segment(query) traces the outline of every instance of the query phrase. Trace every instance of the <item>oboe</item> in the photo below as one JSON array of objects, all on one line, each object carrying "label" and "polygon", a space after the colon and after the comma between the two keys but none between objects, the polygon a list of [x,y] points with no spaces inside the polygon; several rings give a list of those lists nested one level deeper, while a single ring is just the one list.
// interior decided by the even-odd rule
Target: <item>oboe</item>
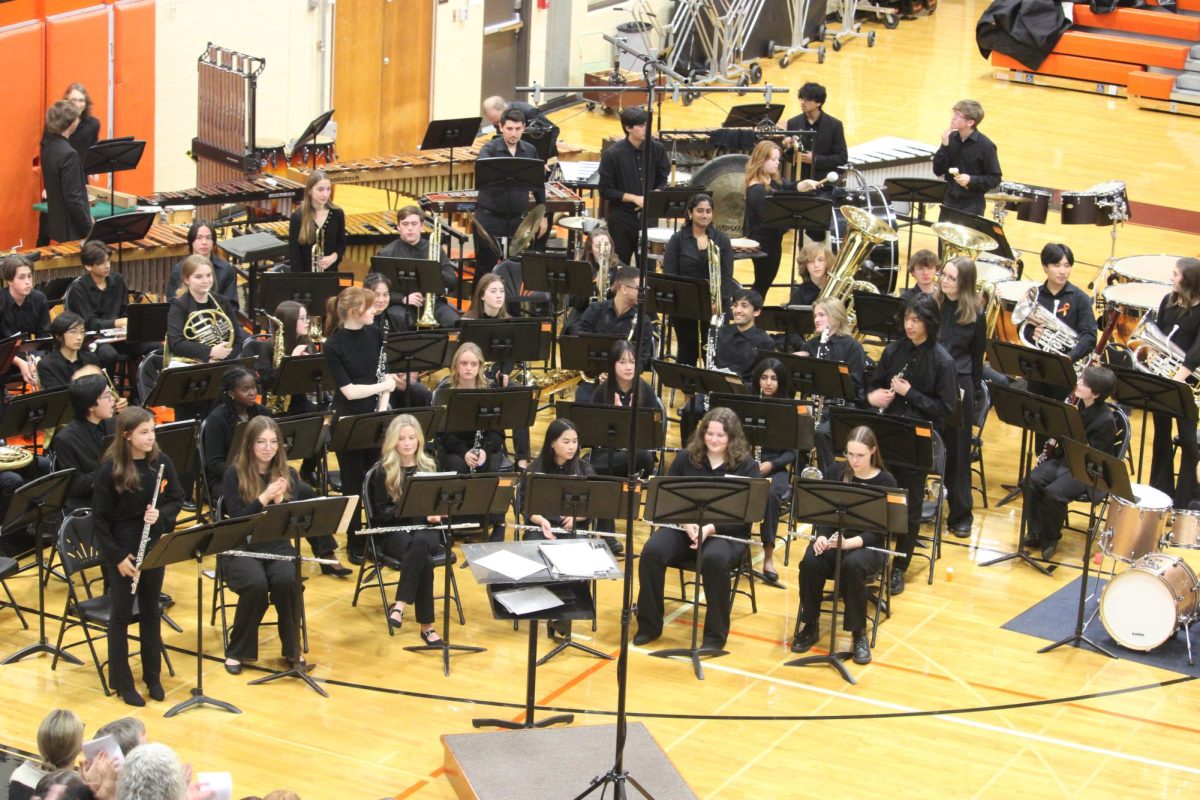
[{"label": "oboe", "polygon": [[[136,594],[140,576],[141,565],[144,559],[153,524],[147,521],[144,525],[135,562],[136,573],[132,580],[132,593]],[[165,464],[160,463],[155,484],[150,506],[155,508],[162,484],[162,478]]]}]

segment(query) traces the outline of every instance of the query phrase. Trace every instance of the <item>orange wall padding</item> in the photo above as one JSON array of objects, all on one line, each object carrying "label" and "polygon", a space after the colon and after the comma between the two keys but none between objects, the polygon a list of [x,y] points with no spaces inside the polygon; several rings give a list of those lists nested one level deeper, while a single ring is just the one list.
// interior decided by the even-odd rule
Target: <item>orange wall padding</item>
[{"label": "orange wall padding", "polygon": [[993,50],[991,57],[992,66],[1039,74],[1059,76],[1093,82],[1125,86],[1128,82],[1129,74],[1134,71],[1144,71],[1144,67],[1138,65],[1084,58],[1066,55],[1052,54],[1045,59],[1038,70],[1032,71],[1014,59]]},{"label": "orange wall padding", "polygon": [[41,18],[41,10],[42,0],[12,0],[12,2],[0,4],[0,28]]},{"label": "orange wall padding", "polygon": [[4,95],[5,123],[0,126],[0,151],[6,155],[0,161],[0,185],[9,189],[0,193],[0,248],[7,249],[22,241],[27,250],[36,244],[37,216],[31,206],[39,200],[42,187],[40,168],[37,164],[44,113],[44,24],[38,21],[0,32],[0,74],[21,77],[7,82]]},{"label": "orange wall padding", "polygon": [[1075,24],[1081,26],[1106,29],[1179,39],[1191,43],[1200,41],[1200,18],[1194,16],[1166,13],[1141,9],[1118,8],[1107,14],[1096,14],[1085,5],[1076,5],[1073,11]]},{"label": "orange wall padding", "polygon": [[92,8],[86,11],[48,17],[46,21],[45,86],[44,108],[62,97],[67,86],[74,82],[84,83],[93,100],[93,112],[101,123],[100,138],[106,138],[108,123],[107,115],[108,99],[108,8],[93,1],[87,4]]},{"label": "orange wall padding", "polygon": [[154,184],[154,140],[155,56],[155,0],[122,0],[114,4],[114,133],[119,136],[132,135],[147,142],[138,170],[117,173],[116,186],[118,190],[145,196],[152,193]]}]

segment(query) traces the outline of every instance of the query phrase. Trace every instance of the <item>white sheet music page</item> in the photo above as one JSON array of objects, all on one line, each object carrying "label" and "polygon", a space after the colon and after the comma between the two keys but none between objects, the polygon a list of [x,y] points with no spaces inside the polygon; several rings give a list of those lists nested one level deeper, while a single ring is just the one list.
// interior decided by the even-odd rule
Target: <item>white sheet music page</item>
[{"label": "white sheet music page", "polygon": [[563,601],[543,585],[523,588],[495,592],[494,597],[508,610],[514,614],[519,615],[530,614],[564,605]]},{"label": "white sheet music page", "polygon": [[504,576],[513,581],[519,581],[547,568],[544,563],[521,556],[506,550],[499,550],[484,557],[475,559],[474,563],[490,571]]}]

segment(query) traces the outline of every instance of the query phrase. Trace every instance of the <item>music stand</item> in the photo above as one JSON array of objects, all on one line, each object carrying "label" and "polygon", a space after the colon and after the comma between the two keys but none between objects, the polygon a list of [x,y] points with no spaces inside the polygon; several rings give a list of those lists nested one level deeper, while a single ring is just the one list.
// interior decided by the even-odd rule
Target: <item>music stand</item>
[{"label": "music stand", "polygon": [[1137,469],[1137,482],[1141,481],[1144,462],[1144,449],[1146,440],[1147,422],[1149,414],[1166,414],[1177,421],[1184,420],[1196,421],[1197,407],[1190,387],[1182,382],[1129,368],[1108,364],[1117,380],[1111,399],[1113,403],[1141,409],[1141,439],[1139,445]]},{"label": "music stand", "polygon": [[[1062,401],[1047,398],[993,383],[990,387],[993,406],[1000,421],[1046,437],[1052,437],[1061,442],[1065,439],[1086,442],[1087,438],[1082,418],[1078,408]],[[1052,574],[1054,567],[1044,567],[1026,553],[1024,541],[1027,528],[1029,510],[1027,502],[1023,502],[1017,552],[979,563],[981,567],[1016,559],[1023,561],[1046,575]],[[1030,474],[1028,449],[1022,448],[1022,487]]]},{"label": "music stand", "polygon": [[315,392],[320,406],[324,407],[324,394],[329,389],[336,389],[335,381],[329,370],[328,363],[322,354],[297,356],[286,355],[280,362],[273,390],[274,394],[290,398],[294,395],[304,395]]},{"label": "music stand", "polygon": [[763,124],[768,124],[772,127],[777,127],[785,108],[784,104],[772,103],[752,103],[734,106],[730,108],[725,119],[719,126],[725,128],[756,128]]},{"label": "music stand", "polygon": [[[248,542],[252,544],[291,540],[295,549],[295,578],[297,586],[302,586],[300,547],[300,538],[347,530],[347,524],[353,513],[357,513],[359,498],[355,497],[326,497],[303,500],[269,506],[253,527]],[[306,663],[297,637],[297,652],[291,658],[289,668],[251,681],[247,685],[264,684],[284,677],[294,677],[301,680],[321,696],[328,697],[328,693],[312,679],[308,673],[312,666]],[[294,622],[297,633],[302,629],[302,599],[296,605]]]},{"label": "music stand", "polygon": [[[150,229],[158,219],[158,212],[132,212],[93,220],[92,226],[85,240],[96,240],[112,245],[141,240],[146,238]],[[123,248],[116,247],[118,258],[118,272],[123,272]]]},{"label": "music stand", "polygon": [[[454,521],[463,517],[480,517],[485,520],[497,513],[502,514],[511,502],[515,487],[515,476],[485,475],[461,475],[453,476],[416,474],[408,480],[400,506],[395,510],[398,517],[414,517],[441,516],[443,524],[439,529],[442,535],[442,543],[448,558],[452,551]],[[484,647],[452,644],[450,640],[450,569],[448,565],[443,572],[443,600],[441,641],[423,645],[404,647],[409,652],[441,651],[444,675],[449,677],[451,651],[467,653],[486,652]]]},{"label": "music stand", "polygon": [[9,397],[0,416],[0,438],[7,439],[19,436],[29,437],[33,442],[35,454],[37,450],[37,435],[39,431],[67,424],[74,418],[68,386]]},{"label": "music stand", "polygon": [[833,200],[813,193],[778,192],[768,195],[765,199],[760,217],[763,224],[781,226],[796,232],[793,238],[793,261],[790,284],[791,290],[796,287],[795,272],[795,265],[802,238],[800,230],[816,230],[825,231],[829,229],[833,214]]},{"label": "music stand", "polygon": [[422,141],[418,149],[423,150],[449,148],[449,186],[453,186],[454,148],[459,147],[467,147],[473,144],[482,122],[482,116],[439,120],[432,120],[428,125]]},{"label": "music stand", "polygon": [[[556,418],[568,418],[576,425],[580,449],[589,448],[605,451],[611,466],[615,452],[629,445],[632,418],[631,409],[607,404],[560,401],[555,406]],[[639,407],[636,411],[637,418],[635,450],[661,450],[665,445],[665,433],[661,409],[653,407]],[[636,465],[636,453],[631,453],[629,460],[631,466]]]},{"label": "music stand", "polygon": [[521,260],[523,282],[527,290],[548,293],[550,305],[551,343],[549,369],[556,369],[557,322],[558,318],[557,299],[559,295],[590,296],[593,284],[593,266],[587,261],[570,260],[541,253],[526,252]]},{"label": "music stand", "polygon": [[[325,129],[335,113],[334,108],[322,113],[312,120],[293,144],[292,151],[294,153],[309,142],[314,142],[321,131]],[[310,169],[316,170],[316,148],[313,148]]]},{"label": "music stand", "polygon": [[494,389],[449,389],[445,391],[446,409],[442,430],[450,432],[459,431],[474,431],[510,430],[532,426],[537,413],[537,402],[541,391],[537,387],[514,386]]},{"label": "music stand", "polygon": [[415,259],[375,255],[371,257],[371,271],[381,274],[389,279],[392,292],[405,297],[414,292],[425,294],[441,295],[444,291],[444,284],[441,272],[441,261],[434,259]]},{"label": "music stand", "polygon": [[387,371],[391,374],[403,372],[406,376],[404,393],[404,407],[412,407],[410,375],[414,372],[440,369],[452,355],[450,348],[452,338],[450,330],[442,330],[399,334],[388,338],[385,345]]},{"label": "music stand", "polygon": [[551,321],[544,318],[510,318],[497,320],[484,320],[462,319],[459,339],[460,343],[473,342],[482,349],[486,361],[491,361],[498,365],[513,362],[523,363],[548,359],[551,342]]},{"label": "music stand", "polygon": [[38,641],[18,650],[4,659],[0,664],[11,664],[38,653],[52,654],[56,662],[60,658],[77,665],[84,663],[68,651],[48,643],[45,625],[45,560],[43,555],[42,526],[46,514],[62,509],[75,471],[73,467],[46,475],[24,484],[14,491],[0,532],[26,528],[32,523],[34,527],[34,555],[37,566],[39,633]]},{"label": "music stand", "polygon": [[[719,482],[703,478],[654,476],[649,481],[644,518],[656,526],[695,524],[702,530],[706,524],[750,524],[764,516],[770,481],[762,478],[747,478],[727,475]],[[728,654],[726,650],[698,646],[702,556],[705,536],[699,535],[696,541],[695,574],[696,578],[693,602],[691,645],[686,648],[670,648],[654,651],[649,655],[662,658],[685,656],[691,661],[697,680],[704,680],[701,659],[706,656],[717,657]]]},{"label": "music stand", "polygon": [[581,371],[586,376],[599,376],[608,370],[608,360],[614,343],[625,340],[617,334],[588,334],[565,334],[559,338],[558,343],[562,358],[561,362],[564,369]]},{"label": "music stand", "polygon": [[714,308],[714,300],[711,296],[707,281],[701,279],[678,276],[647,273],[644,280],[645,294],[645,313],[653,316],[659,314],[706,323],[710,321]]},{"label": "music stand", "polygon": [[308,273],[289,273],[269,272],[262,274],[252,296],[253,307],[263,309],[274,309],[284,300],[293,300],[305,306],[310,316],[325,317],[327,299],[338,296],[342,287],[342,281],[353,281],[353,273],[335,272],[314,272]]},{"label": "music stand", "polygon": [[[884,182],[886,196],[891,203],[907,202],[916,207],[916,215],[910,214],[906,217],[899,215],[904,221],[903,226],[908,227],[908,255],[911,259],[912,251],[913,229],[918,224],[929,226],[933,224],[925,219],[926,205],[942,203],[947,186],[945,180],[926,178],[887,178]],[[910,274],[906,270],[905,289],[909,287]]]},{"label": "music stand", "polygon": [[[1097,495],[1111,494],[1135,502],[1125,463],[1120,459],[1076,441],[1067,439],[1063,443],[1066,460],[1073,477],[1088,485],[1089,490]],[[1064,645],[1086,645],[1111,658],[1118,657],[1104,647],[1087,637],[1085,620],[1087,591],[1091,563],[1091,549],[1096,531],[1096,520],[1089,525],[1086,535],[1083,557],[1083,567],[1075,628],[1071,635],[1039,649],[1037,653],[1045,653]]]},{"label": "music stand", "polygon": [[110,205],[115,211],[115,172],[133,170],[138,167],[146,145],[145,140],[137,140],[130,136],[98,141],[88,149],[84,155],[83,169],[87,175],[108,173],[110,184]]},{"label": "music stand", "polygon": [[686,186],[666,187],[660,189],[654,189],[646,196],[643,210],[645,219],[683,219],[687,217],[687,203],[693,195],[707,191],[706,187],[699,185],[690,185]]},{"label": "music stand", "polygon": [[138,343],[152,342],[161,344],[165,340],[167,331],[170,303],[134,303],[126,306],[127,327],[126,332],[126,341]]},{"label": "music stand", "polygon": [[748,394],[749,391],[738,374],[704,369],[687,365],[655,359],[652,363],[652,369],[659,379],[662,386],[678,390],[689,396],[699,393],[725,392],[731,394]]},{"label": "music stand", "polygon": [[334,421],[330,434],[329,449],[338,452],[361,450],[373,450],[378,452],[382,445],[386,430],[392,419],[400,413],[397,409],[337,417]]},{"label": "music stand", "polygon": [[894,338],[898,338],[902,329],[902,310],[905,304],[901,298],[889,295],[855,291],[853,295],[853,307],[859,332],[879,337],[885,346]]},{"label": "music stand", "polygon": [[0,373],[7,373],[12,367],[13,360],[18,354],[22,340],[22,334],[18,333],[4,338],[0,340]]},{"label": "music stand", "polygon": [[[817,525],[835,526],[839,535],[838,545],[835,549],[835,564],[829,648],[826,655],[812,655],[786,662],[784,666],[805,666],[815,664],[826,664],[835,668],[848,683],[857,684],[843,663],[853,655],[849,652],[838,651],[836,645],[842,557],[841,539],[847,528],[859,531],[881,533],[890,538],[891,533],[900,533],[898,520],[891,520],[891,507],[896,504],[904,505],[900,494],[890,494],[885,488],[846,483],[841,481],[815,481],[798,478],[793,481],[793,504],[796,520],[811,524],[815,530]],[[902,528],[907,531],[907,517]]]},{"label": "music stand", "polygon": [[180,405],[207,403],[216,400],[220,393],[221,381],[225,372],[234,366],[242,366],[253,371],[255,358],[247,356],[242,358],[172,367],[163,367],[156,382],[143,404],[147,407],[158,406],[176,407]]},{"label": "music stand", "polygon": [[206,555],[216,555],[241,545],[263,515],[232,519],[163,535],[145,556],[141,570],[162,567],[194,559],[196,566],[197,615],[196,638],[196,686],[190,690],[190,697],[169,709],[163,716],[169,718],[189,709],[207,704],[231,713],[240,714],[240,709],[229,703],[209,697],[203,692],[203,614],[204,610],[203,595],[204,576],[203,560]]},{"label": "music stand", "polygon": [[755,326],[765,330],[783,333],[785,342],[794,335],[802,339],[815,331],[811,306],[764,306],[755,320]]},{"label": "music stand", "polygon": [[[497,158],[476,159],[475,164],[475,187],[477,191],[510,191],[524,189],[533,192],[545,186],[545,162],[535,158],[501,157]],[[505,259],[509,257],[507,252],[509,237],[504,235],[501,245],[504,252],[499,254]],[[505,232],[511,228],[512,221],[510,211],[505,212]]]},{"label": "music stand", "polygon": [[805,401],[719,393],[709,395],[710,407],[724,407],[733,410],[740,418],[748,443],[758,452],[769,444],[775,449],[810,450],[814,445],[815,421]]}]

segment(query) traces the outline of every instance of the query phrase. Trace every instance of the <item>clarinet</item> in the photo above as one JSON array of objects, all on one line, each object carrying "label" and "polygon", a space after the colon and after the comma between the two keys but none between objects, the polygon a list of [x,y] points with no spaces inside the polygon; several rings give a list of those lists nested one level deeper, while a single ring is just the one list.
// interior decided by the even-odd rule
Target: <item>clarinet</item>
[{"label": "clarinet", "polygon": [[[135,562],[136,573],[132,580],[132,593],[136,595],[141,572],[141,565],[144,559],[151,533],[152,523],[146,522],[144,525]],[[150,505],[155,508],[162,483],[162,477],[165,465],[160,463]]]},{"label": "clarinet", "polygon": [[[383,382],[387,374],[387,360],[386,345],[389,332],[389,325],[385,310],[385,315],[383,321],[383,344],[379,356],[375,378],[377,383]],[[390,407],[390,392],[384,391],[379,394],[377,404],[376,411],[387,411]]]},{"label": "clarinet", "polygon": [[[482,448],[484,431],[478,429],[475,433],[473,448],[471,452],[478,453]],[[469,468],[471,473],[476,472],[476,467],[473,466]]]}]

